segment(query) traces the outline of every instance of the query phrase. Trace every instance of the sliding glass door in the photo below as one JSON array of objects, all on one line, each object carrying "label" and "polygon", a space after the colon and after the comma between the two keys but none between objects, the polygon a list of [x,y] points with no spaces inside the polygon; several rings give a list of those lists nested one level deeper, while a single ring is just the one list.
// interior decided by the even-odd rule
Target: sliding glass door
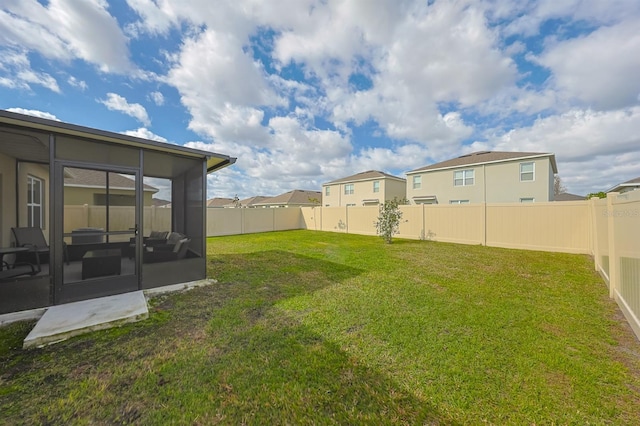
[{"label": "sliding glass door", "polygon": [[59,163],[56,170],[58,182],[64,182],[57,191],[62,196],[56,216],[58,234],[62,239],[62,268],[55,276],[56,304],[134,291],[139,288],[138,234],[141,198],[139,192],[139,170],[109,166],[102,167],[97,165],[86,166],[76,163]]}]

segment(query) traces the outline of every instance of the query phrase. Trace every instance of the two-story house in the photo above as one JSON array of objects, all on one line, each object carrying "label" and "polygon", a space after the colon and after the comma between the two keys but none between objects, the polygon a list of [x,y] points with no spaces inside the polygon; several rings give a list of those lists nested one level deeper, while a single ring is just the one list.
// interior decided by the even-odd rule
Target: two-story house
[{"label": "two-story house", "polygon": [[484,203],[545,202],[554,200],[554,175],[558,172],[554,154],[550,153],[480,151],[469,154],[407,172],[407,197],[411,204],[453,204]]},{"label": "two-story house", "polygon": [[355,206],[376,205],[385,201],[396,199],[401,200],[406,198],[406,180],[380,171],[370,170],[322,184],[322,202],[324,207]]}]

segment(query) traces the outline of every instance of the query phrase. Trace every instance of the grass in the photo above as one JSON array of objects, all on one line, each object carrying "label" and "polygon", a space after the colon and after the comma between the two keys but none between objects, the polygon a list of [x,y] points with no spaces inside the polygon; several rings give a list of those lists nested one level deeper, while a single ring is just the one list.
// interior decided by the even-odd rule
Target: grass
[{"label": "grass", "polygon": [[587,256],[511,250],[396,239],[391,246],[374,237],[303,231],[209,238],[208,251],[209,273],[218,284],[153,300],[150,320],[82,336],[42,349],[26,351],[19,348],[32,323],[18,323],[0,329],[0,424],[416,424],[636,424],[640,414],[640,345],[626,325]]}]

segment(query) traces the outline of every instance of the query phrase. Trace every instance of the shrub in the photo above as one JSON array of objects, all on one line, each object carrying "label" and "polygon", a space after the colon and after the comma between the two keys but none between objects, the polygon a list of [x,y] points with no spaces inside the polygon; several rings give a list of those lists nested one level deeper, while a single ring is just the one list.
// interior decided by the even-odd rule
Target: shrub
[{"label": "shrub", "polygon": [[399,208],[401,202],[396,199],[384,201],[384,204],[380,205],[378,220],[374,224],[376,228],[377,234],[383,238],[385,242],[389,244],[392,243],[392,237],[399,232],[399,224],[402,217],[402,213]]}]

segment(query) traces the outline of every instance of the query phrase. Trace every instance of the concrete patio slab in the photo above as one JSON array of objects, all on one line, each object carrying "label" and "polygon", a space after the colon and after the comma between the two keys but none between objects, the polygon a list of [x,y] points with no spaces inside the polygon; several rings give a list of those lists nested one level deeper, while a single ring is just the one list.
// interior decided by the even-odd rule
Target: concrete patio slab
[{"label": "concrete patio slab", "polygon": [[117,295],[49,307],[23,342],[23,348],[39,347],[58,342],[87,332],[109,328],[127,323],[139,321],[147,318],[149,314],[146,299],[142,291],[138,291]]}]

